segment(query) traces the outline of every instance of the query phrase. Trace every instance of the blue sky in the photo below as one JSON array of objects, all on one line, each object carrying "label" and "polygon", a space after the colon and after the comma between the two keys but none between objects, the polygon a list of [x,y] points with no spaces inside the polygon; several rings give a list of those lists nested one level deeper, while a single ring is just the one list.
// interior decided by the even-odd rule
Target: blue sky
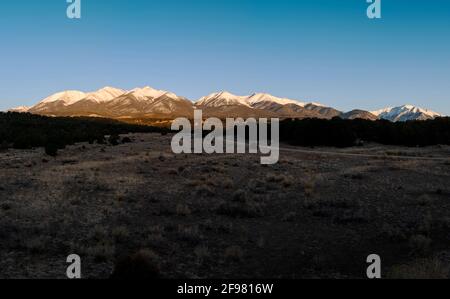
[{"label": "blue sky", "polygon": [[225,90],[238,94],[249,94],[253,92],[267,92],[279,96],[320,102],[344,110],[359,108],[371,110],[393,105],[410,104],[426,107],[450,115],[450,0],[382,0],[382,20],[369,20],[366,15],[366,0],[146,0],[82,0],[82,20],[71,20],[66,17],[66,0],[2,0],[0,6],[0,110],[20,105],[30,105],[55,92],[67,89],[91,91],[107,85],[127,89],[149,85],[155,88],[169,90],[192,99],[217,91]]}]

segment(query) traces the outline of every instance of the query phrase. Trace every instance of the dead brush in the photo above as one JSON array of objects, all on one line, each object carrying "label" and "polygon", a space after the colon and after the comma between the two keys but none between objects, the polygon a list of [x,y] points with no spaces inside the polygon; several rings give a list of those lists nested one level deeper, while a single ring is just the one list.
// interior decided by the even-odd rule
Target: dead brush
[{"label": "dead brush", "polygon": [[227,247],[224,252],[224,257],[226,261],[231,262],[240,262],[243,260],[244,254],[243,250],[240,246],[234,245],[233,246]]},{"label": "dead brush", "polygon": [[448,265],[446,265],[437,258],[432,258],[430,259],[418,259],[406,264],[396,265],[392,267],[388,273],[387,277],[390,279],[450,279],[450,269]]},{"label": "dead brush", "polygon": [[165,228],[161,225],[155,225],[157,226],[152,226],[148,228],[149,233],[152,234],[161,234],[161,235],[165,233]]},{"label": "dead brush", "polygon": [[256,202],[253,197],[249,195],[246,191],[242,190],[237,190],[233,195],[231,200],[224,201],[219,206],[216,211],[218,214],[235,218],[237,217],[246,218],[253,218],[265,216],[264,215],[263,203]]},{"label": "dead brush", "polygon": [[228,177],[222,180],[221,184],[224,189],[232,189],[234,187],[234,183],[232,179]]},{"label": "dead brush", "polygon": [[50,241],[47,237],[43,236],[38,236],[40,237],[34,237],[24,241],[24,247],[32,253],[40,253],[45,252],[46,249]]},{"label": "dead brush", "polygon": [[255,194],[265,194],[272,189],[275,189],[268,184],[267,184],[265,180],[261,179],[250,179],[248,186],[249,190]]},{"label": "dead brush", "polygon": [[212,187],[208,185],[203,183],[195,188],[195,194],[196,192],[197,196],[204,197],[211,197],[215,196],[216,193]]},{"label": "dead brush", "polygon": [[398,226],[397,225],[385,222],[381,227],[380,234],[380,236],[386,238],[391,241],[399,242],[403,242],[408,240],[408,236],[409,232],[405,229]]},{"label": "dead brush", "polygon": [[188,216],[192,214],[192,212],[188,205],[184,204],[178,204],[176,207],[176,215],[179,216]]},{"label": "dead brush", "polygon": [[100,242],[92,246],[88,246],[83,249],[82,248],[82,253],[92,258],[97,262],[104,262],[109,260],[112,259],[115,254],[115,245],[114,245],[109,242]]},{"label": "dead brush", "polygon": [[436,222],[433,216],[429,211],[428,213],[427,213],[423,216],[417,224],[417,232],[418,232],[425,235],[430,235],[433,230],[433,226],[434,227]]},{"label": "dead brush", "polygon": [[177,234],[179,239],[181,240],[195,245],[201,242],[203,238],[197,225],[193,226],[187,226],[179,225],[178,228],[178,232]]},{"label": "dead brush", "polygon": [[266,182],[268,183],[272,183],[280,185],[286,188],[290,187],[291,186],[295,183],[295,181],[292,176],[288,176],[284,174],[279,174],[271,173],[266,176]]},{"label": "dead brush", "polygon": [[317,180],[316,176],[310,175],[308,175],[300,179],[303,187],[304,193],[306,197],[310,198],[314,196],[317,182]]},{"label": "dead brush", "polygon": [[147,249],[143,249],[131,255],[121,259],[116,263],[113,274],[111,276],[112,279],[127,280],[142,280],[155,279],[160,278],[160,259],[158,255],[154,252]]},{"label": "dead brush", "polygon": [[123,242],[127,240],[130,236],[130,233],[127,227],[123,226],[119,226],[112,229],[112,235],[116,241],[117,242]]},{"label": "dead brush", "polygon": [[167,239],[165,237],[160,234],[150,234],[145,240],[145,244],[150,247],[153,248],[163,248],[166,244],[167,243]]},{"label": "dead brush", "polygon": [[425,255],[429,253],[431,249],[432,240],[429,238],[423,235],[415,235],[410,238],[409,242],[409,246],[413,254],[420,255]]},{"label": "dead brush", "polygon": [[102,241],[106,239],[109,235],[109,233],[107,228],[99,225],[95,225],[93,229],[90,234],[90,238],[96,241]]},{"label": "dead brush", "polygon": [[306,197],[303,202],[303,207],[307,209],[315,209],[319,208],[321,204],[321,200],[318,199],[311,196],[306,196]]},{"label": "dead brush", "polygon": [[197,259],[197,261],[200,265],[201,264],[208,261],[210,258],[211,254],[209,249],[207,246],[201,245],[202,246],[198,246],[194,249],[194,253]]},{"label": "dead brush", "polygon": [[414,203],[420,206],[427,206],[433,203],[433,200],[430,195],[426,194],[422,194],[417,198],[415,199]]},{"label": "dead brush", "polygon": [[366,210],[362,209],[359,209],[355,210],[345,210],[335,213],[333,220],[334,223],[346,225],[347,224],[358,224],[365,223],[369,222],[370,218],[370,216]]},{"label": "dead brush", "polygon": [[296,212],[290,211],[292,212],[287,212],[287,213],[283,215],[282,220],[284,222],[290,222],[294,221],[297,216],[298,216]]},{"label": "dead brush", "polygon": [[175,176],[179,174],[177,169],[171,169],[167,171],[168,175]]}]

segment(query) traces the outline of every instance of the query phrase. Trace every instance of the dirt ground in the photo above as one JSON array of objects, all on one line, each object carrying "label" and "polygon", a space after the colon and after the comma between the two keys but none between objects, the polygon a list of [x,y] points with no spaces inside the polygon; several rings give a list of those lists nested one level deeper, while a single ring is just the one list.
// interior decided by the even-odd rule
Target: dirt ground
[{"label": "dirt ground", "polygon": [[27,151],[9,150],[0,153],[0,278],[66,278],[67,255],[75,253],[82,258],[82,273],[84,278],[109,278],[119,258],[144,250],[157,266],[162,278],[366,278],[367,255],[377,254],[381,257],[383,278],[449,278],[450,250],[450,147],[408,148],[375,145],[346,149],[318,148],[294,148],[284,145],[280,155],[280,163],[272,166],[261,166],[258,155],[173,155],[170,148],[170,137],[157,134],[131,134],[132,143],[115,146],[79,144],[61,150],[56,158],[46,156],[42,148]]}]

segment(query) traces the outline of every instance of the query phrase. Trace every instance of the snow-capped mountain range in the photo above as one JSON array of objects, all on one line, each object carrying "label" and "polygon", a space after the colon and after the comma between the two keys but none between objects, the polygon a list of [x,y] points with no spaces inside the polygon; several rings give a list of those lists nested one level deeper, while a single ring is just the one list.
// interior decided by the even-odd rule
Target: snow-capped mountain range
[{"label": "snow-capped mountain range", "polygon": [[204,97],[200,98],[196,103],[197,106],[219,107],[223,106],[234,105],[243,105],[248,107],[252,107],[256,105],[261,103],[266,102],[274,103],[284,105],[291,104],[295,104],[303,107],[307,104],[302,102],[285,98],[279,98],[266,93],[256,93],[252,95],[248,96],[239,96],[232,94],[228,92],[220,92],[218,93],[214,93]]},{"label": "snow-capped mountain range", "polygon": [[206,116],[229,117],[246,116],[261,117],[329,118],[338,117],[349,119],[361,118],[373,120],[384,119],[391,121],[423,120],[432,119],[443,115],[435,112],[410,105],[383,109],[376,111],[355,110],[348,112],[342,112],[336,109],[318,103],[301,101],[278,97],[265,93],[257,93],[247,96],[240,96],[227,92],[217,92],[201,98],[194,102],[190,101],[171,92],[154,89],[150,87],[136,88],[128,91],[112,87],[105,87],[99,90],[87,93],[79,91],[71,90],[56,93],[42,100],[32,107],[19,107],[9,110],[16,112],[27,112],[37,114],[56,116],[93,116],[119,118],[149,117],[154,118],[171,118],[181,116],[192,116],[194,108],[203,109]]},{"label": "snow-capped mountain range", "polygon": [[389,120],[395,122],[399,121],[418,120],[424,120],[431,119],[442,116],[442,115],[436,112],[411,105],[403,105],[405,106],[387,108],[376,111],[370,112],[375,115],[379,118]]}]

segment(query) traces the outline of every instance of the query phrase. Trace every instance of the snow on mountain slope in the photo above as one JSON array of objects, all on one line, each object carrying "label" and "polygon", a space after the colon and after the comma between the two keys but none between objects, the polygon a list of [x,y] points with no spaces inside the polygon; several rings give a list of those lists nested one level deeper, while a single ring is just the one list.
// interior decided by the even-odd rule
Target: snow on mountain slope
[{"label": "snow on mountain slope", "polygon": [[9,111],[27,112],[46,115],[61,116],[98,115],[106,117],[130,117],[135,116],[144,117],[148,116],[155,117],[171,117],[175,115],[191,115],[194,108],[204,109],[206,113],[227,117],[230,113],[238,116],[240,112],[245,115],[274,116],[300,118],[324,118],[328,119],[338,116],[346,118],[385,119],[392,121],[425,120],[441,116],[440,114],[429,110],[410,105],[383,109],[371,112],[356,110],[347,113],[316,103],[306,103],[286,98],[281,98],[265,93],[255,93],[249,96],[239,96],[225,91],[211,94],[201,98],[195,103],[168,91],[159,90],[148,87],[138,88],[128,91],[111,87],[105,87],[96,91],[88,93],[72,90],[56,93],[44,99],[31,108],[25,107],[17,107]]},{"label": "snow on mountain slope", "polygon": [[433,119],[442,115],[436,112],[411,105],[404,105],[399,107],[387,108],[371,112],[372,114],[376,115],[379,119],[383,119],[395,122],[401,121],[416,120],[420,120]]},{"label": "snow on mountain slope", "polygon": [[18,106],[20,107],[16,107],[8,110],[8,112],[17,112],[22,113],[29,112],[27,111],[31,108],[27,106]]},{"label": "snow on mountain slope", "polygon": [[88,93],[84,99],[91,100],[92,100],[98,103],[102,103],[110,101],[127,92],[124,90],[111,87],[105,87],[95,92]]},{"label": "snow on mountain slope", "polygon": [[167,91],[157,90],[150,87],[146,87],[142,88],[136,88],[116,98],[105,105],[106,109],[115,115],[125,116],[140,115],[170,115],[174,114],[179,115],[191,115],[193,111],[193,103],[182,97],[180,97],[173,93]]},{"label": "snow on mountain slope", "polygon": [[260,107],[269,105],[270,103],[274,103],[282,105],[294,104],[303,107],[307,104],[305,103],[290,99],[276,97],[266,93],[255,93],[249,96],[238,96],[228,92],[219,92],[217,93],[213,93],[205,97],[200,98],[196,103],[197,106],[202,107],[218,107],[236,105],[242,105],[248,107],[253,107],[257,106]]},{"label": "snow on mountain slope", "polygon": [[252,106],[258,103],[265,102],[271,102],[283,105],[292,104],[298,105],[302,107],[303,107],[307,104],[305,103],[294,100],[286,98],[282,98],[276,97],[266,93],[255,93],[247,98],[247,102]]},{"label": "snow on mountain slope", "polygon": [[202,107],[219,107],[224,106],[241,105],[245,106],[250,107],[247,96],[238,96],[225,91],[223,92],[213,93],[207,96],[200,98],[196,103],[197,106]]},{"label": "snow on mountain slope", "polygon": [[42,100],[38,105],[41,104],[53,103],[59,101],[57,102],[62,102],[66,105],[70,105],[76,102],[81,100],[86,97],[86,93],[80,91],[70,90],[69,91],[65,91],[57,93],[54,94]]},{"label": "snow on mountain slope", "polygon": [[157,90],[148,86],[147,86],[143,88],[137,88],[130,91],[125,94],[127,95],[131,95],[135,97],[136,99],[141,100],[146,100],[149,98],[156,99],[165,96],[171,98],[176,99],[180,98],[175,94],[167,91],[159,90]]}]

